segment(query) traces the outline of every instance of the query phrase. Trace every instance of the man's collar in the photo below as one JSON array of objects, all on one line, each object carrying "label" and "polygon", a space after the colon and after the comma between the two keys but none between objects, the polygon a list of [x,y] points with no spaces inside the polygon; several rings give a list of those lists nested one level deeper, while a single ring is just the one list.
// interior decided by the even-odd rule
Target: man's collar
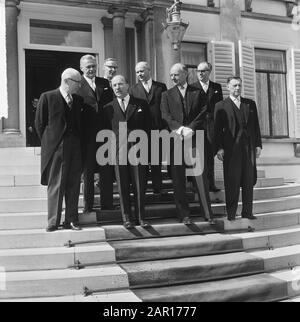
[{"label": "man's collar", "polygon": [[70,94],[67,92],[60,86],[59,88],[60,92],[64,99]]},{"label": "man's collar", "polygon": [[230,95],[230,99],[233,101],[239,101],[240,103],[241,99],[241,96],[235,97],[232,95]]},{"label": "man's collar", "polygon": [[186,81],[186,83],[182,85],[177,84],[179,85],[176,85],[178,88],[182,90],[187,88],[188,85]]},{"label": "man's collar", "polygon": [[84,75],[83,75],[86,80],[89,84],[94,83],[95,83],[95,77],[92,79],[88,77],[87,77]]},{"label": "man's collar", "polygon": [[200,81],[200,83],[202,86],[205,85],[209,86],[210,80],[206,81],[208,82],[204,82]]}]

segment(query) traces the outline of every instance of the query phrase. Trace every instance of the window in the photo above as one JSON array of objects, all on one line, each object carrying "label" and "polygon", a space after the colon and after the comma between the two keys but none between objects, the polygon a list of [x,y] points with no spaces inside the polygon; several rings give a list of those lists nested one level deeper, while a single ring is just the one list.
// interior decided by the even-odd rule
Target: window
[{"label": "window", "polygon": [[208,60],[207,59],[207,45],[202,43],[182,42],[181,45],[182,61],[187,67],[189,71],[189,75],[188,82],[190,84],[195,82],[198,80],[197,77],[196,69],[200,62]]},{"label": "window", "polygon": [[30,19],[30,43],[35,44],[53,45],[60,46],[83,47],[88,48],[92,48],[92,26],[89,24],[84,24],[65,22]]},{"label": "window", "polygon": [[264,137],[288,137],[288,120],[287,101],[286,78],[286,63],[285,52],[275,50],[255,49],[256,79],[258,111],[260,122],[261,132]]}]

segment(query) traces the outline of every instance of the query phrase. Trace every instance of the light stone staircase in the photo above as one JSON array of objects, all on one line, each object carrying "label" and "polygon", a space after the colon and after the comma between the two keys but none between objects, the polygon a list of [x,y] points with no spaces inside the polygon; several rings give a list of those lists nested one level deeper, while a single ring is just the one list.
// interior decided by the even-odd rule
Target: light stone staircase
[{"label": "light stone staircase", "polygon": [[[0,148],[0,301],[92,301],[96,302],[179,301],[300,301],[300,257],[300,185],[295,183],[285,183],[283,178],[265,178],[264,171],[258,171],[259,178],[254,193],[254,212],[258,218],[255,222],[243,218],[231,223],[225,220],[225,203],[213,203],[213,211],[216,217],[216,225],[210,225],[200,217],[195,195],[189,190],[188,195],[194,218],[195,224],[188,226],[178,223],[173,200],[171,181],[165,176],[164,187],[169,193],[164,200],[158,200],[152,193],[150,184],[147,194],[147,216],[152,225],[146,229],[139,227],[128,231],[121,224],[120,211],[97,211],[88,216],[80,215],[80,222],[85,226],[82,231],[61,230],[51,233],[45,231],[47,215],[46,188],[39,185],[39,149],[29,148]],[[217,185],[223,187],[221,168],[217,165]],[[224,200],[224,191],[211,196],[213,201],[217,198]],[[114,201],[118,203],[117,188]],[[78,204],[82,207],[82,196]]]}]

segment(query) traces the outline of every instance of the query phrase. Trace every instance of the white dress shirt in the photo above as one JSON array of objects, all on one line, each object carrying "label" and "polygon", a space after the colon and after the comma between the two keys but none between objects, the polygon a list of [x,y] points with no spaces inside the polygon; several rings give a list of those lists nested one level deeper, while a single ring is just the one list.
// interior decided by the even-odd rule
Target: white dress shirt
[{"label": "white dress shirt", "polygon": [[[124,103],[124,111],[123,111],[125,114],[128,104],[129,104],[130,96],[128,93],[127,96],[125,96],[122,100],[121,98],[117,98],[118,102],[122,109],[122,106]],[[123,104],[122,103],[123,101]]]},{"label": "white dress shirt", "polygon": [[209,86],[209,81],[206,83],[202,82],[201,80],[200,83],[205,93],[207,93]]},{"label": "white dress shirt", "polygon": [[89,85],[93,90],[94,91],[96,90],[95,77],[92,79],[89,78],[84,75],[84,77],[88,83]]},{"label": "white dress shirt", "polygon": [[187,88],[187,85],[189,84],[185,83],[184,85],[177,85],[177,86],[183,97],[185,97],[186,92]]},{"label": "white dress shirt", "polygon": [[237,98],[231,95],[230,94],[230,98],[238,108],[239,110],[240,108],[241,100],[241,96],[237,97]]},{"label": "white dress shirt", "polygon": [[142,82],[142,84],[148,94],[150,91],[152,86],[152,82],[153,82],[151,78],[147,81],[146,82]]}]

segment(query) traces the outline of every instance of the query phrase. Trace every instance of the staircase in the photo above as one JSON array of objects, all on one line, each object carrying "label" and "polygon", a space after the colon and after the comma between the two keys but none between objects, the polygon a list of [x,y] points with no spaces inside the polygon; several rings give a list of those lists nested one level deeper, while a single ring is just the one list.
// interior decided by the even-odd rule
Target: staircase
[{"label": "staircase", "polygon": [[[214,202],[212,206],[217,223],[212,226],[200,217],[195,194],[189,189],[188,194],[195,224],[188,226],[178,223],[173,202],[172,183],[165,175],[164,186],[169,194],[160,199],[153,195],[150,184],[147,193],[147,215],[152,227],[127,230],[121,224],[121,211],[97,211],[88,216],[80,215],[80,221],[85,228],[81,231],[60,230],[49,234],[45,232],[47,213],[46,188],[39,185],[39,149],[29,148],[0,148],[0,301],[58,301],[123,302],[154,301],[158,302],[221,301],[299,301],[300,293],[300,243],[300,184],[284,182],[284,178],[265,178],[265,171],[258,171],[258,180],[254,194],[254,212],[258,218],[255,222],[243,218],[231,223],[225,219],[225,204]],[[218,186],[223,188],[222,173],[219,164],[216,168]],[[224,191],[211,195],[212,200],[224,200]],[[115,202],[118,203],[117,190],[115,186]],[[79,203],[82,208],[82,195]]]}]

